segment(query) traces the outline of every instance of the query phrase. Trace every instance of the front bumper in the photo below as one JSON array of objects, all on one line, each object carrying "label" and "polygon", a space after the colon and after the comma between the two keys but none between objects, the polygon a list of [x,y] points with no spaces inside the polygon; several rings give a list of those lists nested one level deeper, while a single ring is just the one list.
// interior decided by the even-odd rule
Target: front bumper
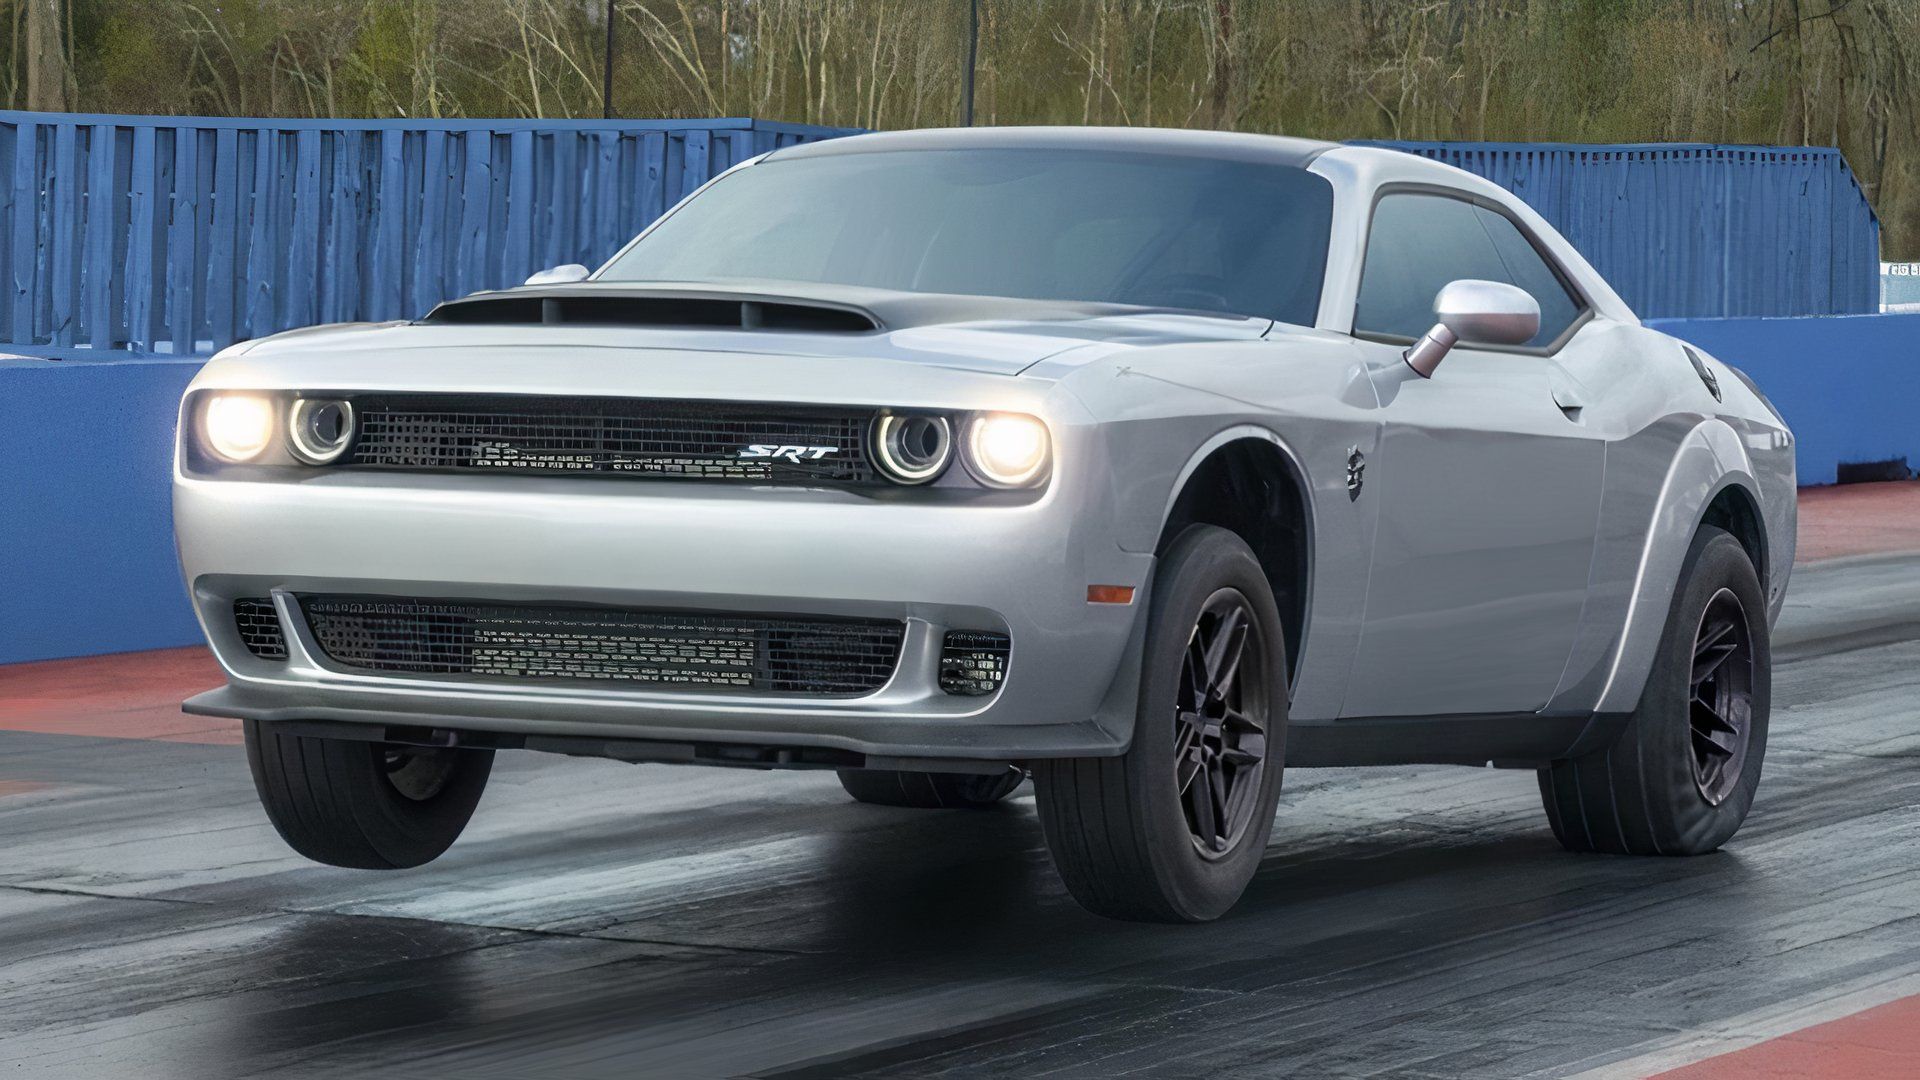
[{"label": "front bumper", "polygon": [[[175,520],[182,563],[203,626],[231,684],[187,702],[189,712],[272,721],[315,721],[542,736],[836,749],[880,760],[1009,761],[1118,754],[1129,739],[1140,618],[1152,557],[1122,551],[1084,476],[1058,475],[1040,499],[1019,505],[969,505],[874,499],[841,491],[707,486],[693,483],[339,473],[295,481],[250,481],[175,474]],[[842,615],[899,619],[907,626],[899,667],[887,686],[860,698],[780,697],[709,691],[638,690],[377,673],[335,665],[314,645],[292,593],[341,593],[514,602],[575,603],[730,613]],[[1013,650],[1002,689],[988,697],[949,696],[937,688],[939,648],[945,629],[1005,629]],[[282,662],[257,658],[241,643],[231,613],[235,598],[275,595],[290,655]],[[1088,584],[1134,585],[1132,605],[1089,605]]]}]

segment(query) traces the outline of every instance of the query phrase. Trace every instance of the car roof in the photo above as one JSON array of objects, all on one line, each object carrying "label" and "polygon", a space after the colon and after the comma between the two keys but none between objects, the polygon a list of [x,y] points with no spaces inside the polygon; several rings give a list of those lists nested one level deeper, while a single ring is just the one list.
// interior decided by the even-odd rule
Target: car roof
[{"label": "car roof", "polygon": [[775,151],[765,160],[788,160],[812,157],[910,150],[1041,149],[1148,153],[1215,158],[1303,168],[1339,143],[1257,134],[1183,129],[1027,126],[924,129],[871,133],[800,144]]}]

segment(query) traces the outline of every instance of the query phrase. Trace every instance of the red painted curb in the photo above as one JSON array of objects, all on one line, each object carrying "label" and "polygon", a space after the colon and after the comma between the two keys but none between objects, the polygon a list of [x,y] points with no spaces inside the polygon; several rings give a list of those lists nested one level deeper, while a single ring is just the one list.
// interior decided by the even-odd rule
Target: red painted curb
[{"label": "red painted curb", "polygon": [[1912,1080],[1920,1075],[1920,995],[1897,1001],[1660,1074],[1662,1080],[1892,1080]]}]

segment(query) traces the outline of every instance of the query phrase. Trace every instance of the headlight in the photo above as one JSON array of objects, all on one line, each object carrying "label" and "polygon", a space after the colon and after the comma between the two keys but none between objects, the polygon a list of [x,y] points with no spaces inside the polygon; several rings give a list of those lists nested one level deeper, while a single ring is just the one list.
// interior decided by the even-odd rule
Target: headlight
[{"label": "headlight", "polygon": [[219,394],[210,398],[203,412],[204,435],[208,447],[220,457],[233,462],[245,462],[257,457],[271,441],[275,426],[275,408],[270,399],[261,396],[242,394]]},{"label": "headlight", "polygon": [[354,415],[351,403],[345,400],[299,398],[293,404],[289,412],[288,440],[295,457],[309,465],[326,465],[338,460],[345,452],[353,436]]},{"label": "headlight", "polygon": [[874,458],[882,473],[889,479],[902,484],[922,484],[937,478],[950,462],[953,455],[953,441],[950,422],[944,416],[921,414],[883,414],[874,423],[872,438]]},{"label": "headlight", "polygon": [[973,418],[967,427],[963,459],[969,471],[982,483],[999,488],[1018,488],[1036,486],[1045,479],[1050,463],[1050,437],[1045,425],[1033,416],[1010,413],[987,413]]}]

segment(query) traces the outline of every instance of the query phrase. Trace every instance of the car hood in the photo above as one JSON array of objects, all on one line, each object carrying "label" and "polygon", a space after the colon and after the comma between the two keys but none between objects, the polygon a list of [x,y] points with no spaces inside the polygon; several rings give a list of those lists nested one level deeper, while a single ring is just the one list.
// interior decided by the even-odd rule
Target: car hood
[{"label": "car hood", "polygon": [[443,304],[417,322],[323,326],[276,335],[233,349],[252,363],[327,355],[342,363],[375,356],[388,365],[412,353],[422,360],[449,353],[614,350],[633,353],[636,360],[695,362],[702,353],[892,361],[1003,376],[1018,375],[1049,359],[1084,350],[1088,359],[1122,348],[1257,338],[1274,324],[1266,319],[1121,305],[906,293],[838,286],[734,286],[582,283],[484,293]]}]

